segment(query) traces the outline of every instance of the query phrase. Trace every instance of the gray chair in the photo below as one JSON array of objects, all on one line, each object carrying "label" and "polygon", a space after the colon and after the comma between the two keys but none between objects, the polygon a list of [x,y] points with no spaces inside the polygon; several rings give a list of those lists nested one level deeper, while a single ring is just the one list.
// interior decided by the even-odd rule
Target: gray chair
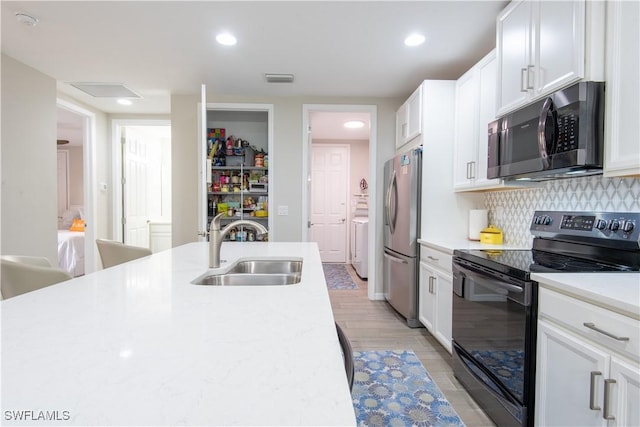
[{"label": "gray chair", "polygon": [[7,255],[0,258],[1,265],[0,292],[3,299],[9,298],[39,289],[48,286],[68,280],[73,278],[65,271],[61,269],[53,267],[46,258],[40,257]]},{"label": "gray chair", "polygon": [[103,268],[107,268],[150,255],[152,254],[151,249],[128,245],[115,241],[101,239],[97,239],[96,242],[100,256]]}]

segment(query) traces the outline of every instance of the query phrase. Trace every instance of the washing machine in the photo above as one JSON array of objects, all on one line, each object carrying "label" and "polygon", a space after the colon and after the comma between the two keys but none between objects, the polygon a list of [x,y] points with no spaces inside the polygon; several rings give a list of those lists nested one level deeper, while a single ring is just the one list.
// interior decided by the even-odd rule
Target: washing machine
[{"label": "washing machine", "polygon": [[356,272],[360,278],[364,279],[368,278],[368,217],[356,217],[352,220],[351,235],[351,262]]}]

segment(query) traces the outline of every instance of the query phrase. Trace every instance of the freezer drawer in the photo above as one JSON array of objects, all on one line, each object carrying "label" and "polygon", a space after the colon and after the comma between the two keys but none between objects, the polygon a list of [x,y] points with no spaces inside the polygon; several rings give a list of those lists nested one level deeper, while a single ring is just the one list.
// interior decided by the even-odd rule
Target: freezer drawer
[{"label": "freezer drawer", "polygon": [[407,323],[409,327],[420,327],[422,326],[418,319],[417,257],[407,257],[397,253],[392,252],[385,248],[383,256],[383,264],[384,290],[385,298],[397,312],[407,319]]}]

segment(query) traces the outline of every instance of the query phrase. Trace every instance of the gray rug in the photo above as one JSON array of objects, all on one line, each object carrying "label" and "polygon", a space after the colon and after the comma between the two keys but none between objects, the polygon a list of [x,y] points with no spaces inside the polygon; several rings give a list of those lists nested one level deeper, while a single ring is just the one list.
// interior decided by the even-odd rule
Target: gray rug
[{"label": "gray rug", "polygon": [[409,350],[397,350],[395,351],[354,351],[355,374],[352,395],[357,421],[359,427],[432,426],[448,426],[463,427],[464,423],[439,389],[413,351]]},{"label": "gray rug", "polygon": [[346,264],[336,263],[322,263],[328,289],[358,289],[352,278],[347,270]]}]

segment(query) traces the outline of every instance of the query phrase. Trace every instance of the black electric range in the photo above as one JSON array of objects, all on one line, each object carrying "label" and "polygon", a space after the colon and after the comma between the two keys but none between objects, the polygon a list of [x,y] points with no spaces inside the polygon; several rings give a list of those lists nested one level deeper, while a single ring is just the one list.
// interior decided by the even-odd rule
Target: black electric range
[{"label": "black electric range", "polygon": [[455,250],[453,260],[453,318],[452,328],[453,370],[456,377],[498,426],[534,427],[535,371],[538,284],[530,278],[533,272],[556,273],[623,272],[640,270],[640,213],[564,212],[536,211],[529,228],[534,237],[532,250]]}]

